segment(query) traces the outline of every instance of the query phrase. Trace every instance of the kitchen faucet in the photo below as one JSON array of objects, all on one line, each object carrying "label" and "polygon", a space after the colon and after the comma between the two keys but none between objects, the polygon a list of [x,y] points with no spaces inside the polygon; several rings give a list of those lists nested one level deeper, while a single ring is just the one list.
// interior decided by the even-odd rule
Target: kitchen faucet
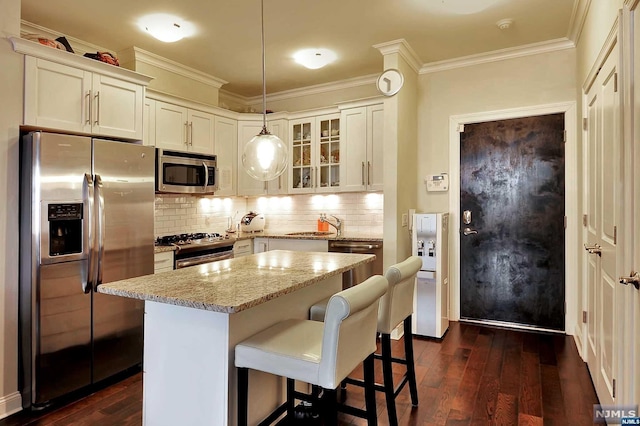
[{"label": "kitchen faucet", "polygon": [[323,215],[320,219],[321,222],[325,222],[327,223],[336,229],[337,235],[335,236],[341,236],[342,232],[342,228],[343,222],[339,218],[334,215],[330,215],[336,219],[336,224],[329,222]]}]

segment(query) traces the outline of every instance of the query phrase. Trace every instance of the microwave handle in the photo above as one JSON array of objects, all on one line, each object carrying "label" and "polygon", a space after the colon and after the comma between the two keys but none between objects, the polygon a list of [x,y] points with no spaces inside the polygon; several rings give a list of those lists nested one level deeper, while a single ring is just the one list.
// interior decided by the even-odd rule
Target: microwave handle
[{"label": "microwave handle", "polygon": [[205,173],[205,177],[204,182],[205,180],[204,187],[202,188],[206,189],[208,185],[209,176],[209,172],[208,167],[205,162],[202,162],[202,164],[204,168]]}]

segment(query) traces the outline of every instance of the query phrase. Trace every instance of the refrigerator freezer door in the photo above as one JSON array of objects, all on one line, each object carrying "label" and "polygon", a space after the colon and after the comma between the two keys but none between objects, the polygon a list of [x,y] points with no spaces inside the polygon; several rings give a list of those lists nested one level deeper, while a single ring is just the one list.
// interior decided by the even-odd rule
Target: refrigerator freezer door
[{"label": "refrigerator freezer door", "polygon": [[[103,219],[103,231],[99,249],[102,253],[99,275],[104,283],[154,273],[154,242],[155,152],[153,147],[94,139],[93,144],[93,166],[94,180],[102,183],[100,188],[96,187],[96,206],[103,205],[103,210],[95,209],[98,222]],[[136,300],[101,294],[94,292],[93,319],[94,345],[94,383],[142,362],[143,324],[144,302]]]},{"label": "refrigerator freezer door", "polygon": [[[91,139],[86,137],[36,132],[31,134],[32,152],[35,157],[32,164],[33,182],[32,190],[40,193],[32,193],[33,199],[32,211],[36,214],[36,209],[40,211],[39,218],[41,235],[40,242],[40,263],[49,263],[78,260],[88,258],[90,249],[88,239],[90,224],[88,220],[90,215],[88,211],[89,206],[84,198],[83,189],[85,185],[85,175],[91,168]],[[48,218],[49,205],[55,203],[84,203],[83,227],[84,237],[82,253],[57,256],[50,256],[50,222]]]},{"label": "refrigerator freezer door", "polygon": [[35,374],[31,404],[41,405],[52,399],[89,385],[91,380],[91,295],[81,292],[81,277],[85,276],[87,264],[84,260],[42,266],[40,270],[39,303],[36,326],[39,332],[39,343],[36,347],[34,363]]}]

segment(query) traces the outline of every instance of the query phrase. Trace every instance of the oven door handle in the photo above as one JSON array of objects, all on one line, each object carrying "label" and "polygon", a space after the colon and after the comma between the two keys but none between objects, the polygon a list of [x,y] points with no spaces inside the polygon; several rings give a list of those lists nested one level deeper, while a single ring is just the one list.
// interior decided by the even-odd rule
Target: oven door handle
[{"label": "oven door handle", "polygon": [[176,260],[176,269],[179,269],[187,267],[213,262],[221,260],[232,259],[233,257],[233,251],[229,251],[210,255],[206,255],[188,258],[184,259]]},{"label": "oven door handle", "polygon": [[209,172],[207,164],[204,162],[202,162],[202,166],[204,167],[205,176],[204,181],[204,185],[203,189],[206,191],[208,185],[209,177]]}]

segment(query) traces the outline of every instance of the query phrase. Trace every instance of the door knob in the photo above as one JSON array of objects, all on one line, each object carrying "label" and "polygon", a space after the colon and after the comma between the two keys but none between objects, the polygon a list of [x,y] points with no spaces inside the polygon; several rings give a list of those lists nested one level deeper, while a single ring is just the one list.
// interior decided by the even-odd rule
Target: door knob
[{"label": "door knob", "polygon": [[476,230],[472,230],[472,229],[468,227],[463,229],[463,234],[466,236],[473,234],[478,234],[478,231]]},{"label": "door knob", "polygon": [[600,246],[597,244],[591,245],[593,246],[588,246],[585,244],[584,243],[584,247],[586,251],[590,254],[596,254],[599,256],[601,256],[602,251]]},{"label": "door knob", "polygon": [[636,289],[640,289],[640,273],[632,271],[631,272],[628,277],[620,277],[619,280],[620,283],[625,285],[632,284]]}]

